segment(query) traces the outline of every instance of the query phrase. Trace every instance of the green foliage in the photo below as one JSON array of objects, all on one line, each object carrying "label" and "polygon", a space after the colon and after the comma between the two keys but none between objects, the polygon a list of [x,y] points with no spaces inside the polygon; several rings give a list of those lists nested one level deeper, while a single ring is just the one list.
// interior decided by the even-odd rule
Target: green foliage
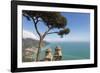
[{"label": "green foliage", "polygon": [[27,17],[28,20],[30,20],[30,16],[33,20],[38,20],[38,18],[40,18],[44,21],[46,26],[54,28],[64,28],[66,26],[67,22],[66,18],[62,16],[59,12],[51,12],[37,11],[25,11],[24,9],[23,14],[23,15]]},{"label": "green foliage", "polygon": [[64,29],[59,31],[58,34],[58,36],[59,34],[62,38],[64,34],[65,35],[69,33],[70,32],[69,28],[64,28]]}]

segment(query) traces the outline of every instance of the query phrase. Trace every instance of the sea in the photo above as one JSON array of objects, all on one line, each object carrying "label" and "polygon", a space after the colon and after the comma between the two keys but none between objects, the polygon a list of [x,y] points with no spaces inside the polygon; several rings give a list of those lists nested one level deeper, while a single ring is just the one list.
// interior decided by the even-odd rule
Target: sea
[{"label": "sea", "polygon": [[52,52],[52,54],[54,54],[56,46],[59,46],[61,48],[62,52],[62,60],[75,60],[86,59],[90,59],[90,42],[50,42],[50,43],[45,46],[46,47],[41,48],[40,59],[43,59],[44,58],[46,49],[51,48]]}]

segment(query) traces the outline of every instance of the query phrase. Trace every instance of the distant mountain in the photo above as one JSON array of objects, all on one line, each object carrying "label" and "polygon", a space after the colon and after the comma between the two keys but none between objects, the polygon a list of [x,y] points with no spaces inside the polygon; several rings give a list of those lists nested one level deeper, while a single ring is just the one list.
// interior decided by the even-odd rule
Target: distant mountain
[{"label": "distant mountain", "polygon": [[23,38],[26,39],[24,38],[29,38],[37,40],[39,40],[39,39],[36,35],[31,32],[24,30],[23,31]]},{"label": "distant mountain", "polygon": [[[34,61],[36,57],[35,56],[35,52],[37,49],[39,43],[39,39],[31,32],[25,31],[23,31],[22,45],[22,61],[25,62],[30,62]],[[43,41],[42,46],[44,46],[48,44],[48,42]],[[34,53],[33,51],[31,55],[31,52],[27,51],[29,50],[32,51],[33,49]],[[25,54],[30,53],[27,55]],[[33,57],[34,54],[34,59]]]},{"label": "distant mountain", "polygon": [[[38,47],[39,40],[37,40],[29,38],[25,38],[25,40],[23,37],[22,41],[22,45],[23,49],[27,48]],[[45,46],[47,43],[48,45],[48,43],[44,41],[42,44],[42,46]]]},{"label": "distant mountain", "polygon": [[[39,40],[32,32],[26,31],[24,29],[23,34],[22,43],[22,47],[23,49],[27,48],[38,47],[39,41]],[[44,41],[42,44],[42,46],[45,46],[47,43],[48,45],[48,43]]]}]

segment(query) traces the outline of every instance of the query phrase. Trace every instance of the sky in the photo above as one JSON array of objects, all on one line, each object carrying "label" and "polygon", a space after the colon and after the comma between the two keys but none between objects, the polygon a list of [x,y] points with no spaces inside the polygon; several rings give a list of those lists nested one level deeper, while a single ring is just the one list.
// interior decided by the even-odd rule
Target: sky
[{"label": "sky", "polygon": [[[61,12],[61,13],[67,20],[67,24],[66,22],[67,26],[65,27],[70,29],[70,33],[68,35],[64,35],[64,37],[62,38],[56,34],[51,34],[46,36],[44,40],[49,41],[64,41],[73,42],[71,41],[78,42],[89,42],[90,40],[90,14],[88,13],[82,13],[68,12]],[[22,20],[23,24],[22,22],[23,26],[23,31],[31,32],[32,33],[36,36],[38,37],[38,36],[34,28],[34,25],[32,21],[27,20],[27,18],[23,16],[22,18],[23,22]],[[39,22],[38,24],[39,26],[38,27],[39,31],[43,33],[46,29],[48,27],[44,27],[46,26],[42,23],[44,22]],[[57,31],[57,29],[53,30],[51,31]]]}]

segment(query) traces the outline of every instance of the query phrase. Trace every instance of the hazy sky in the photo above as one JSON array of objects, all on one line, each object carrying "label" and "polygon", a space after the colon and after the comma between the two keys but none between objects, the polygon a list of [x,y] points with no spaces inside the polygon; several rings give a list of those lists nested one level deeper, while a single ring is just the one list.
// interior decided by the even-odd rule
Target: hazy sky
[{"label": "hazy sky", "polygon": [[[76,13],[72,12],[74,13],[69,12],[65,12],[63,13],[64,12],[60,13],[67,19],[67,24],[66,28],[67,26],[70,30],[70,32],[67,36],[66,34],[63,38],[59,38],[61,37],[56,34],[51,34],[46,36],[45,40],[52,41],[79,41],[77,42],[82,41],[90,41],[90,14],[88,13]],[[28,21],[26,18],[26,17],[23,16],[23,31],[33,32],[36,36],[37,36],[36,32],[34,28],[34,23],[33,25],[32,21]],[[44,32],[46,28],[41,21],[39,24],[38,22],[39,28],[38,26],[39,31]],[[57,29],[56,29],[52,31],[57,31]]]}]

